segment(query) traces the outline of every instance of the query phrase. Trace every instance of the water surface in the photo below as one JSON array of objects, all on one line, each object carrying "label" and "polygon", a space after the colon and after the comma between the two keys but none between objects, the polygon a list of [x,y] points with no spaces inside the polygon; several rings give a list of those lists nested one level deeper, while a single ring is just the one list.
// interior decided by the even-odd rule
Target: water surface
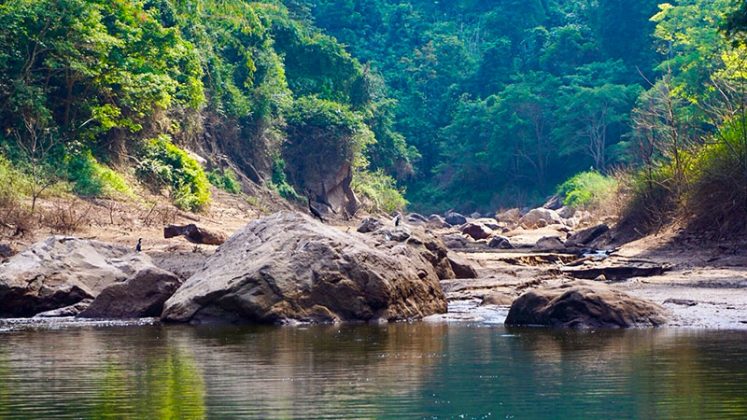
[{"label": "water surface", "polygon": [[500,326],[422,323],[384,326],[260,327],[116,326],[104,327],[78,326],[55,329],[15,327],[0,334],[0,418],[437,418],[747,418],[747,332],[677,330],[673,329],[596,332],[569,332],[538,330],[508,330]]}]

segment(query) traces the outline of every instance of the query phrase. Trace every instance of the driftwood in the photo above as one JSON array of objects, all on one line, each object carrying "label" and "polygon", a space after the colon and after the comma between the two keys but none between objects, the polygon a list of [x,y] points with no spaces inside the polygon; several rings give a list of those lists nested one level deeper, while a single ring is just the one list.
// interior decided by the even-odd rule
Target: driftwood
[{"label": "driftwood", "polygon": [[164,228],[164,238],[168,239],[179,236],[184,236],[189,242],[197,244],[214,245],[222,245],[227,239],[223,233],[209,231],[194,224],[189,224],[184,226],[174,225],[170,225]]}]

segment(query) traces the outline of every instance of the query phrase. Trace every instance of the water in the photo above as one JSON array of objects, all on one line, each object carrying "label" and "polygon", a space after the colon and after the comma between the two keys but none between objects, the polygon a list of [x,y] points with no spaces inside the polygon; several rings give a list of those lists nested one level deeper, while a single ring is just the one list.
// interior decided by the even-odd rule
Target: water
[{"label": "water", "polygon": [[499,326],[423,323],[404,325],[289,328],[153,326],[76,326],[56,329],[15,327],[0,333],[0,418],[315,418],[691,418],[747,418],[747,332],[676,330],[672,329],[601,332],[568,332],[537,330],[507,330]]}]

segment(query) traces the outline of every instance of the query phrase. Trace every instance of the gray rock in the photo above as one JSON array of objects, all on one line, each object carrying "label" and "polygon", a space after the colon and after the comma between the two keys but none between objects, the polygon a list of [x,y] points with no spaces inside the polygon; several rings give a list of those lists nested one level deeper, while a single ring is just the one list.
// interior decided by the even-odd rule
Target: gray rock
[{"label": "gray rock", "polygon": [[514,301],[505,322],[508,326],[543,326],[563,328],[624,328],[646,326],[659,326],[666,323],[663,309],[654,303],[639,299],[597,283],[577,281],[560,286],[533,290],[528,292]]},{"label": "gray rock", "polygon": [[546,225],[563,224],[563,220],[558,213],[553,210],[542,208],[538,208],[530,211],[521,218],[520,222],[529,228],[534,228],[539,227],[541,221],[544,221]]},{"label": "gray rock", "polygon": [[47,311],[34,315],[34,318],[44,318],[67,317],[73,317],[78,315],[90,305],[93,300],[91,299],[84,299],[84,300],[69,306],[63,308]]},{"label": "gray rock", "polygon": [[448,258],[448,260],[456,278],[461,279],[473,279],[478,277],[478,273],[470,263],[465,259],[459,256],[452,253]]},{"label": "gray rock", "polygon": [[379,219],[372,217],[367,217],[362,221],[357,230],[360,233],[370,233],[378,230],[383,227],[383,223]]},{"label": "gray rock", "polygon": [[566,247],[562,240],[558,237],[554,236],[549,237],[543,237],[538,240],[535,247],[540,250],[560,250]]},{"label": "gray rock", "polygon": [[162,320],[179,322],[256,322],[265,323],[403,320],[446,312],[446,302],[434,264],[446,250],[434,240],[426,238],[411,238],[405,243],[382,241],[378,235],[367,236],[356,233],[349,234],[296,213],[281,212],[252,222],[232,236],[208,261],[204,268],[187,280],[165,304]]},{"label": "gray rock", "polygon": [[512,249],[514,248],[508,238],[501,236],[493,236],[489,241],[487,245],[491,248],[498,249]]},{"label": "gray rock", "polygon": [[445,215],[445,222],[453,226],[458,226],[467,223],[467,218],[459,213],[452,212]]},{"label": "gray rock", "polygon": [[150,258],[143,253],[135,253],[130,249],[97,241],[60,236],[55,236],[32,245],[29,249],[12,257],[0,265],[0,316],[11,317],[29,317],[39,313],[66,307],[96,296],[105,288],[114,283],[124,281],[141,269],[154,266]]},{"label": "gray rock", "polygon": [[462,226],[461,232],[471,237],[476,240],[486,239],[493,234],[493,230],[479,223],[469,222]]},{"label": "gray rock", "polygon": [[170,225],[164,228],[164,238],[168,239],[173,237],[184,236],[189,242],[197,244],[214,245],[220,245],[225,242],[226,238],[222,233],[212,231],[194,224],[189,224],[184,226],[176,225]]},{"label": "gray rock", "polygon": [[610,230],[609,226],[605,224],[601,224],[577,232],[570,236],[566,242],[568,246],[583,246],[589,244],[606,233]]},{"label": "gray rock", "polygon": [[164,303],[178,288],[181,284],[181,280],[174,274],[155,267],[149,267],[139,271],[126,281],[113,284],[104,289],[79,316],[83,318],[129,319],[160,316]]},{"label": "gray rock", "polygon": [[416,224],[424,224],[428,222],[428,219],[424,216],[417,213],[411,213],[407,215],[407,220],[409,223]]},{"label": "gray rock", "polygon": [[439,215],[434,214],[428,217],[428,225],[435,228],[447,228],[451,226],[447,223],[443,217]]}]

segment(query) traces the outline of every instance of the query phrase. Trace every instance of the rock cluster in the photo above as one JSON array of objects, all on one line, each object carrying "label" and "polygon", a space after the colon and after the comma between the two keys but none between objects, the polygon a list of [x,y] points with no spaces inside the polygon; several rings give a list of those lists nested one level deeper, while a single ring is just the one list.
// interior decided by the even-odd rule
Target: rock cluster
[{"label": "rock cluster", "polygon": [[386,235],[365,235],[346,233],[296,213],[282,212],[252,222],[231,237],[207,262],[204,268],[196,273],[166,302],[162,318],[169,321],[201,323],[214,321],[275,323],[400,320],[416,318],[446,311],[446,302],[435,266],[439,265],[439,254],[443,253],[436,242],[410,235],[402,243]]}]

